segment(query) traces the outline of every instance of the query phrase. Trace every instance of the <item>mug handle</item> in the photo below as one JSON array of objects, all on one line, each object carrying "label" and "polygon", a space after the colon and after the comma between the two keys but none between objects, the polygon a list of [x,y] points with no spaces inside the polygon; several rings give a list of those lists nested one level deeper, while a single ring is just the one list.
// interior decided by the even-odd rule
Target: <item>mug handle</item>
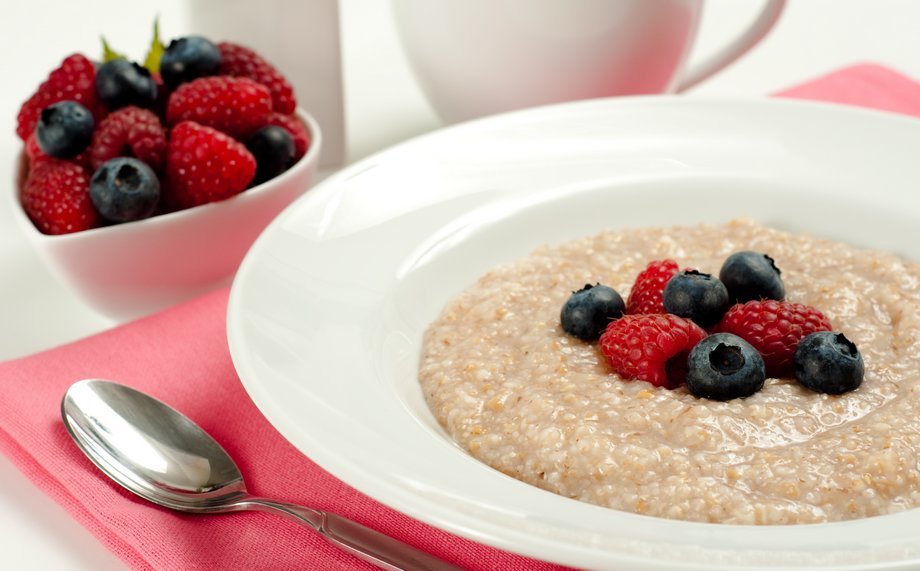
[{"label": "mug handle", "polygon": [[682,92],[694,86],[725,68],[757,44],[772,28],[779,18],[785,4],[785,0],[768,0],[756,20],[751,24],[749,28],[732,42],[687,72],[679,83],[675,91]]}]

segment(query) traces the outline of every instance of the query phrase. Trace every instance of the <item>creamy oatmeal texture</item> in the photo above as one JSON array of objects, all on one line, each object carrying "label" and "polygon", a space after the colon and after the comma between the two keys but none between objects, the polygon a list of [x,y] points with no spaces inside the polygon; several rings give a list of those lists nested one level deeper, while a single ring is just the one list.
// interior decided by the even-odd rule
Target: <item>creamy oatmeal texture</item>
[{"label": "creamy oatmeal texture", "polygon": [[[920,334],[920,266],[890,254],[867,251],[811,237],[787,234],[742,220],[725,225],[612,231],[557,246],[544,246],[518,262],[495,269],[447,305],[425,336],[419,377],[430,408],[451,436],[476,458],[509,475],[558,494],[625,511],[677,519],[738,524],[780,524],[837,521],[883,514],[920,506],[920,354],[915,347]],[[599,281],[617,289],[625,299],[635,275],[651,260],[674,257],[681,265],[716,274],[726,256],[741,249],[768,252],[782,270],[789,300],[816,306],[860,348],[867,367],[862,387],[841,397],[812,393],[788,379],[768,379],[763,390],[748,398],[722,402],[698,399],[682,388],[671,391],[637,381],[621,381],[609,368],[597,345],[566,336],[559,325],[559,310],[572,291]]]}]

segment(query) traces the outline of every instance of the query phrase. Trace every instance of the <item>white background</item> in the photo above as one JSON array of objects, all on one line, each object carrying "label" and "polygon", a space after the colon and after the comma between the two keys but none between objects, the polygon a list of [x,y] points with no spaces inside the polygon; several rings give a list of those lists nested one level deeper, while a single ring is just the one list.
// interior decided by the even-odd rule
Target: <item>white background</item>
[{"label": "white background", "polygon": [[[847,65],[866,62],[882,63],[910,76],[920,79],[920,2],[910,0],[790,0],[775,30],[742,60],[692,91],[689,96],[761,96]],[[0,53],[3,87],[0,98],[0,180],[12,181],[12,165],[20,144],[14,134],[16,113],[21,103],[67,53],[98,53],[98,35],[105,34],[111,43],[132,54],[142,54],[154,14],[173,16],[182,12],[181,0],[151,2],[106,0],[77,2],[31,0],[4,3],[4,16],[0,22]],[[409,137],[437,128],[441,125],[419,91],[404,60],[394,30],[387,0],[341,0],[341,23],[349,163]],[[0,361],[40,351],[110,327],[113,323],[84,306],[79,299],[57,282],[33,255],[10,214],[10,200],[0,200]],[[0,568],[31,570],[62,569],[92,570],[123,569],[123,565],[60,507],[40,492],[6,459],[0,456]],[[691,64],[716,50],[753,17],[762,3],[755,0],[709,0]],[[183,22],[162,20],[162,29],[167,37],[187,32]]]}]

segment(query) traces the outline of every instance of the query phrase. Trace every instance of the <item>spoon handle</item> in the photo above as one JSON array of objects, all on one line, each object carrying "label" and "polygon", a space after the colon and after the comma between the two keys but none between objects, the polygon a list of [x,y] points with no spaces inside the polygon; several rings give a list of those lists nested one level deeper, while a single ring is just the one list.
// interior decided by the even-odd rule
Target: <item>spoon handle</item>
[{"label": "spoon handle", "polygon": [[261,511],[274,511],[301,523],[305,523],[318,532],[329,542],[350,553],[383,569],[390,571],[463,571],[460,568],[393,538],[356,522],[338,515],[293,504],[260,498],[247,498],[239,504],[240,508]]}]

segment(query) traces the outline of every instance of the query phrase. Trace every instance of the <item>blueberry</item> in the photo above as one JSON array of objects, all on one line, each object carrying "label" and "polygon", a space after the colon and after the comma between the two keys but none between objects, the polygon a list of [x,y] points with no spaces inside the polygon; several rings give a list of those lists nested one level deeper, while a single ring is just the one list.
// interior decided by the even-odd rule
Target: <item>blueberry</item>
[{"label": "blueberry", "polygon": [[95,121],[91,112],[84,106],[74,101],[60,101],[45,108],[41,111],[39,121],[36,128],[36,139],[41,150],[46,154],[57,158],[66,159],[74,157],[85,149],[91,141],[95,125]]},{"label": "blueberry", "polygon": [[106,219],[112,222],[125,222],[142,219],[152,215],[159,201],[160,195],[160,186],[158,178],[150,167],[138,159],[127,157],[120,157],[109,160],[99,167],[93,175],[90,182],[90,197],[97,211]]},{"label": "blueberry", "polygon": [[858,348],[841,333],[822,331],[808,335],[800,341],[793,356],[794,374],[797,381],[804,386],[814,391],[831,394],[840,394],[854,390],[861,385],[864,374],[864,363]]},{"label": "blueberry", "polygon": [[589,341],[598,339],[610,322],[622,316],[625,311],[625,304],[621,296],[613,289],[605,285],[597,284],[593,286],[587,284],[581,289],[574,292],[565,303],[561,311],[561,321],[564,331],[582,340]]},{"label": "blueberry", "polygon": [[754,300],[770,299],[781,301],[785,299],[785,289],[781,277],[781,271],[775,264],[774,260],[768,255],[752,251],[741,251],[733,254],[725,260],[719,274],[719,278],[725,285],[733,302],[738,303]]},{"label": "blueberry", "polygon": [[130,105],[148,108],[153,106],[157,97],[157,87],[148,70],[140,65],[122,58],[117,58],[104,63],[96,71],[95,83],[97,95],[109,108],[114,109]]},{"label": "blueberry", "polygon": [[288,131],[278,126],[271,125],[262,128],[255,132],[246,140],[245,145],[255,158],[258,167],[252,184],[258,184],[275,177],[289,168],[294,161],[295,147],[292,137]]},{"label": "blueberry", "polygon": [[686,384],[691,393],[698,397],[722,401],[750,396],[762,388],[765,381],[765,366],[762,357],[748,342],[737,336],[727,333],[716,333],[705,338],[691,349],[687,361]]},{"label": "blueberry", "polygon": [[708,274],[702,273],[695,270],[685,270],[673,276],[666,285],[663,294],[663,300],[665,311],[692,320],[702,327],[708,327],[718,322],[730,306],[728,293],[721,281]]},{"label": "blueberry", "polygon": [[201,77],[217,74],[221,61],[221,54],[219,48],[206,38],[199,36],[190,36],[172,40],[162,55],[160,66],[160,72],[164,84],[171,89],[182,83]]}]

